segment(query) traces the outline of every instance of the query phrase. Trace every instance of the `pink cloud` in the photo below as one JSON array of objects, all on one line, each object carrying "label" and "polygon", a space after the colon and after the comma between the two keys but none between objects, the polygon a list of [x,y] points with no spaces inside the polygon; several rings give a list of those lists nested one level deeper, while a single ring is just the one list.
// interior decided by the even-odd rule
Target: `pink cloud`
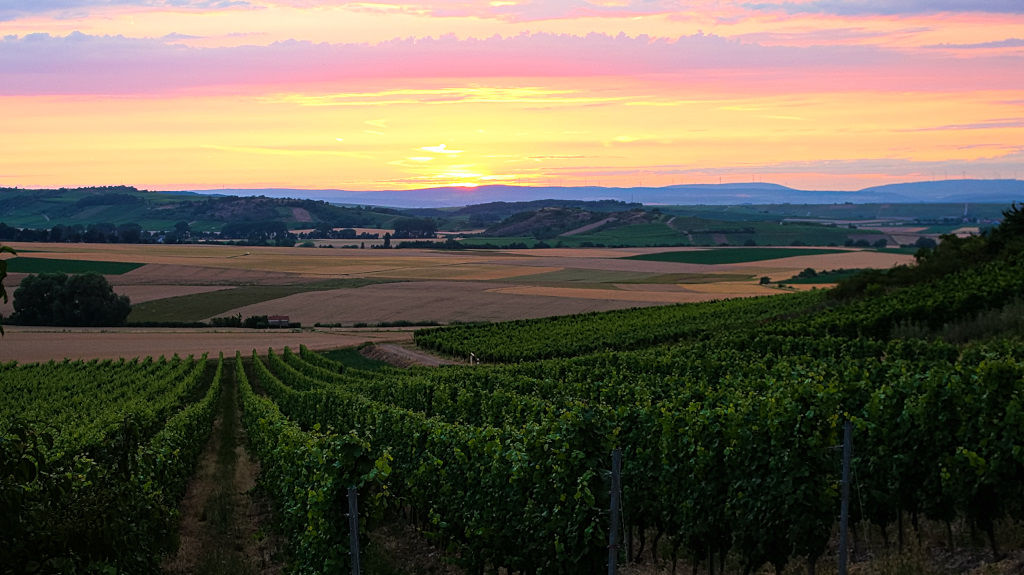
[{"label": "pink cloud", "polygon": [[453,36],[418,39],[398,39],[376,44],[319,44],[292,40],[264,46],[197,48],[161,40],[73,33],[63,38],[42,34],[0,38],[0,94],[158,94],[184,90],[238,86],[297,86],[335,83],[346,80],[427,79],[431,78],[470,79],[525,77],[654,77],[683,86],[698,85],[718,91],[755,90],[762,92],[827,91],[850,89],[907,90],[1024,89],[1024,74],[1006,74],[1007,70],[1024,69],[1024,55],[1003,53],[995,55],[979,52],[975,58],[954,57],[942,51],[914,52],[870,46],[767,46],[701,34],[671,40],[596,34],[581,35],[523,34],[507,38],[459,39]]}]

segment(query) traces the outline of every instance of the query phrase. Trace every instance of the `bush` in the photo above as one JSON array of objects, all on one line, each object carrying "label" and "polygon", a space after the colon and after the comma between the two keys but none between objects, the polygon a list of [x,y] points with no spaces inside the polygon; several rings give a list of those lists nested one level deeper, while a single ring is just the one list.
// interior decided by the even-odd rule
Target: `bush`
[{"label": "bush", "polygon": [[86,327],[115,326],[124,325],[131,310],[130,299],[124,295],[117,295],[104,276],[95,272],[70,275],[62,273],[33,274],[24,278],[14,294],[14,311],[11,322],[29,325],[79,326]]},{"label": "bush", "polygon": [[242,318],[241,314],[236,314],[235,316],[215,317],[210,320],[212,327],[242,327]]},{"label": "bush", "polygon": [[269,324],[269,320],[267,315],[263,315],[261,316],[251,316],[246,318],[243,322],[242,327],[253,329],[257,329],[266,328]]}]

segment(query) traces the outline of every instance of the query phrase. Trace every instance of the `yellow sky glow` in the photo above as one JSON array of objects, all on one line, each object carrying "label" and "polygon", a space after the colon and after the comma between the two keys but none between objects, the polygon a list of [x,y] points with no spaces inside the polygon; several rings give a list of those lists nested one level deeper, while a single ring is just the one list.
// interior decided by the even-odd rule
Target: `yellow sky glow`
[{"label": "yellow sky glow", "polygon": [[[128,184],[154,190],[265,187],[389,189],[494,183],[625,186],[764,181],[817,189],[858,189],[869,185],[951,177],[1024,177],[1024,84],[1016,66],[1024,62],[1024,14],[940,13],[847,16],[746,10],[740,2],[695,2],[686,10],[623,0],[595,1],[578,15],[535,15],[527,10],[552,8],[548,4],[486,1],[429,5],[412,3],[290,2],[283,0],[221,10],[123,5],[86,7],[75,13],[27,13],[0,19],[0,56],[0,84],[4,137],[0,143],[0,184],[28,187]],[[57,51],[36,51],[43,33]],[[58,54],[82,59],[65,65]]]}]

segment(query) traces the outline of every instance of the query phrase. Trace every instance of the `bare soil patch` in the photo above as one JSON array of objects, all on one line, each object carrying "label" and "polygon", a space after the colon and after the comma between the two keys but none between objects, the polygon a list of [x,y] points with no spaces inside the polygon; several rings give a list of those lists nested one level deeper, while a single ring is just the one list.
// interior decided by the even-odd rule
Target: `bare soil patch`
[{"label": "bare soil patch", "polygon": [[392,343],[383,343],[368,346],[360,350],[361,354],[370,359],[387,362],[392,365],[404,368],[412,366],[429,366],[434,367],[442,365],[453,365],[457,362],[435,356],[419,350]]},{"label": "bare soil patch", "polygon": [[249,457],[247,435],[240,419],[236,388],[229,377],[223,384],[218,415],[209,440],[181,505],[180,544],[177,555],[167,558],[163,566],[164,574],[220,573],[226,575],[275,574],[284,573],[284,566],[278,557],[284,540],[271,534],[272,519],[268,501],[261,490],[256,489],[256,480],[260,473],[260,464]]},{"label": "bare soil patch", "polygon": [[292,210],[292,214],[296,222],[312,222],[313,218],[309,211],[303,208],[294,207]]},{"label": "bare soil patch", "polygon": [[368,536],[378,555],[385,557],[389,565],[400,566],[400,573],[411,575],[464,575],[465,571],[446,561],[444,552],[427,542],[421,533],[411,526],[400,522],[394,522],[373,530]]},{"label": "bare soil patch", "polygon": [[559,234],[561,236],[572,236],[588,232],[588,231],[596,229],[612,221],[617,220],[615,217],[610,217],[599,221]]}]

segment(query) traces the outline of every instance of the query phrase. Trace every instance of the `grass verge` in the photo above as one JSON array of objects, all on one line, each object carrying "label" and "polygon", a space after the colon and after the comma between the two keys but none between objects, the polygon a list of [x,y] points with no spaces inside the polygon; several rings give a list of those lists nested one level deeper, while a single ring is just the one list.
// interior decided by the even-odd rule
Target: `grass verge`
[{"label": "grass verge", "polygon": [[378,371],[390,367],[388,363],[368,358],[362,355],[356,347],[350,347],[327,351],[318,351],[319,354],[329,359],[340,363],[347,368],[369,371]]}]

